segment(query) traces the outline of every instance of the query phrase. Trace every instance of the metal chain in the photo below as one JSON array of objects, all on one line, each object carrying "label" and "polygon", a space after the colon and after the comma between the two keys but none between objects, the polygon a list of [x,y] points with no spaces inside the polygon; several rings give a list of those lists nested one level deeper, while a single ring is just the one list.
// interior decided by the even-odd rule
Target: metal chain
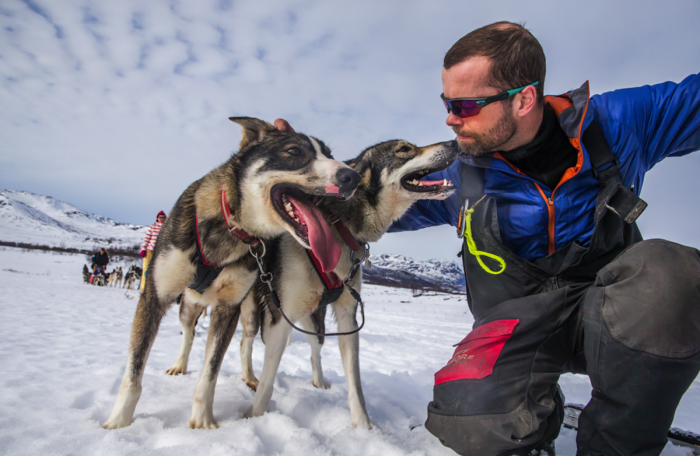
[{"label": "metal chain", "polygon": [[[353,281],[355,276],[359,269],[359,265],[365,260],[369,247],[366,243],[363,248],[363,257],[358,260],[354,259],[354,250],[351,254],[352,267],[348,275],[343,281],[343,284],[359,304],[362,317],[362,324],[354,330],[348,332],[338,333],[316,333],[302,329],[293,324],[282,310],[278,297],[272,286],[273,276],[271,272],[265,272],[262,260],[266,252],[266,248],[264,243],[261,239],[259,244],[249,245],[250,254],[255,258],[260,272],[259,279],[269,287],[272,302],[278,309],[284,318],[292,327],[298,331],[308,335],[321,336],[333,336],[350,335],[359,332],[364,326],[365,322],[364,305],[358,292],[352,288],[349,282]],[[253,248],[258,245],[262,245],[262,254],[256,253]]]}]

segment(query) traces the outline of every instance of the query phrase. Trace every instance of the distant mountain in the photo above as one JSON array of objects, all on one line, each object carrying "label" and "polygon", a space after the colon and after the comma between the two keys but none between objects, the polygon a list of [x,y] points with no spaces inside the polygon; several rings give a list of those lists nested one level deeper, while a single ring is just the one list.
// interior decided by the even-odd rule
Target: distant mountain
[{"label": "distant mountain", "polygon": [[60,200],[27,192],[8,190],[0,190],[0,241],[46,245],[54,247],[62,246],[76,248],[90,249],[100,246],[130,247],[141,244],[147,230],[145,226],[120,223],[108,218],[88,213]]},{"label": "distant mountain", "polygon": [[463,293],[467,290],[464,275],[458,263],[453,260],[440,260],[418,261],[396,254],[370,255],[371,268],[367,269],[363,265],[363,282],[375,284],[415,289],[443,291],[453,293]]}]

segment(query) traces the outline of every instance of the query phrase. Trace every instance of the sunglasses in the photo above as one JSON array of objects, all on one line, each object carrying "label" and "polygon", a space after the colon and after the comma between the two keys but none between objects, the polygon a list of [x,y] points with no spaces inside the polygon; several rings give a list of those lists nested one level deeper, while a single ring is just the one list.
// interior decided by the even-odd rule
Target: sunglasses
[{"label": "sunglasses", "polygon": [[451,111],[456,117],[465,118],[478,115],[483,107],[491,103],[507,99],[520,92],[530,86],[535,86],[539,84],[539,80],[519,88],[512,89],[490,97],[472,98],[459,98],[451,99],[445,98],[444,93],[440,96],[449,114]]}]

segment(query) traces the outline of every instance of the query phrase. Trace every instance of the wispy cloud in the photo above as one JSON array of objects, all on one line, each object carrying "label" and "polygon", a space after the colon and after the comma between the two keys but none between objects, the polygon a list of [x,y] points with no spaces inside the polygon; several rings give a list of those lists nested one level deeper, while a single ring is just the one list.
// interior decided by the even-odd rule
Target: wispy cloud
[{"label": "wispy cloud", "polygon": [[[420,2],[362,0],[344,3],[300,0],[259,2],[207,1],[92,1],[4,0],[0,10],[0,186],[43,193],[66,200],[82,208],[127,222],[148,223],[157,210],[168,209],[186,186],[226,159],[238,144],[239,130],[226,119],[232,115],[248,115],[270,120],[286,116],[295,127],[327,141],[338,158],[347,159],[377,141],[401,137],[423,145],[451,138],[439,100],[441,59],[451,44],[468,31],[496,20],[524,21],[540,40],[548,56],[548,93],[564,92],[590,79],[594,92],[677,79],[698,71],[696,55],[700,55],[700,3],[680,0],[671,8],[656,2],[592,2],[585,7],[547,0],[529,4],[509,3],[505,14],[501,3],[436,1]],[[437,256],[452,255],[456,241],[445,245]]]}]

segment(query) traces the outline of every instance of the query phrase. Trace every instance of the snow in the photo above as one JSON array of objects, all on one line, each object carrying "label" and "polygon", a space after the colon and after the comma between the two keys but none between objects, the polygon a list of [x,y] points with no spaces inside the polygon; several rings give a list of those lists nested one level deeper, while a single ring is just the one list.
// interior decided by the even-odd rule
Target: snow
[{"label": "snow", "polygon": [[[336,338],[328,338],[322,352],[324,373],[332,388],[319,391],[311,385],[310,351],[305,336],[295,332],[280,364],[269,412],[258,418],[242,419],[243,411],[252,405],[253,394],[242,381],[238,350],[240,326],[224,360],[217,387],[213,410],[221,428],[216,430],[191,430],[186,426],[190,416],[192,394],[203,360],[207,318],[200,319],[187,375],[172,377],[163,373],[175,360],[180,345],[180,328],[175,305],[163,320],[145,370],[142,394],[131,426],[110,432],[100,427],[110,413],[123,374],[130,329],[139,292],[83,285],[81,272],[86,256],[0,248],[0,287],[3,291],[0,303],[4,323],[0,343],[0,455],[70,454],[75,455],[371,455],[454,455],[421,426],[409,431],[409,426],[423,423],[432,393],[433,374],[451,357],[454,345],[472,328],[473,320],[464,299],[454,295],[432,294],[414,298],[409,290],[364,285],[367,322],[360,334],[360,356],[363,390],[374,429],[351,428],[347,399],[347,390]],[[681,403],[673,426],[699,431],[700,383],[695,381]],[[560,381],[568,402],[586,403],[590,396],[590,383],[584,375],[564,375]],[[557,455],[575,455],[575,432],[564,428],[557,442]],[[253,359],[256,375],[261,373],[264,347],[258,336],[254,346]],[[662,455],[688,455],[690,451],[668,445]]]}]

